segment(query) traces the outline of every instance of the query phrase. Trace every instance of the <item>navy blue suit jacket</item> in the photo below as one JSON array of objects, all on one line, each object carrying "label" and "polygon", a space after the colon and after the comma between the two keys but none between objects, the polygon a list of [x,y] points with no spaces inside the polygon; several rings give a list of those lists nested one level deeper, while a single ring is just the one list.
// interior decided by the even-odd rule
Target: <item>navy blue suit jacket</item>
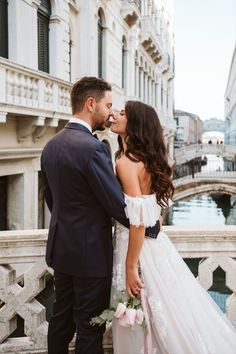
[{"label": "navy blue suit jacket", "polygon": [[[64,129],[49,141],[42,152],[41,167],[45,185],[45,198],[51,213],[51,217],[46,254],[47,264],[56,270],[64,273],[84,277],[101,277],[110,276],[112,269],[112,232],[111,217],[128,227],[129,223],[124,212],[125,204],[122,189],[114,174],[109,150],[107,146],[93,136],[87,128],[76,123],[68,123]],[[158,233],[159,229],[154,231]]]}]

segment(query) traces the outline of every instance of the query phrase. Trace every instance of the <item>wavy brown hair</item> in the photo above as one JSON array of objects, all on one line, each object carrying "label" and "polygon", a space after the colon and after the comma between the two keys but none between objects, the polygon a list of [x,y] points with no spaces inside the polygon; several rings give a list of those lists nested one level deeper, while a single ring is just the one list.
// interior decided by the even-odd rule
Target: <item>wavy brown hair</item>
[{"label": "wavy brown hair", "polygon": [[[146,169],[151,175],[151,193],[156,193],[157,203],[162,207],[168,207],[168,199],[172,197],[174,192],[174,188],[172,182],[172,168],[169,166],[166,146],[164,142],[163,131],[157,114],[154,108],[148,105],[138,101],[127,101],[125,105],[125,112],[127,117],[126,136],[125,140],[127,147],[125,154],[129,159],[135,162],[143,161]],[[124,150],[121,138],[120,136],[118,137],[119,149],[116,154],[116,158],[120,158],[124,154]]]}]

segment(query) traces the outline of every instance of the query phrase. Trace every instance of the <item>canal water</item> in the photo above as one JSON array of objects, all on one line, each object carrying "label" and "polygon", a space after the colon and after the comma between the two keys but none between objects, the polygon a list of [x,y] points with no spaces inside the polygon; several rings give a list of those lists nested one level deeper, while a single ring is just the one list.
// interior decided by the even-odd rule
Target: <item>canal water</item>
[{"label": "canal water", "polygon": [[[216,227],[222,225],[236,225],[236,196],[232,196],[224,194],[205,194],[185,199],[174,203],[169,209],[164,219],[164,225],[189,226],[203,226]],[[213,274],[213,286],[209,289],[209,293],[224,313],[226,310],[226,301],[232,292],[225,286],[225,273],[221,268],[217,268]],[[207,155],[208,160],[207,165],[203,167],[202,172],[224,171],[224,167],[223,158],[212,155]],[[185,259],[185,261],[195,276],[198,276],[198,266],[202,259],[196,258],[198,259]]]},{"label": "canal water", "polygon": [[209,226],[232,225],[236,225],[236,197],[224,194],[203,194],[205,195],[196,196],[176,202],[169,209],[166,215],[164,223],[166,225],[189,226]]},{"label": "canal water", "polygon": [[[232,225],[236,225],[236,196],[232,196],[224,194],[214,194],[208,194],[200,195],[185,199],[175,203],[168,211],[164,221],[165,225],[194,226],[205,226]],[[206,155],[207,159],[207,164],[202,167],[202,172],[208,172],[213,173],[217,171],[224,171],[224,165],[223,158],[213,155]]]}]

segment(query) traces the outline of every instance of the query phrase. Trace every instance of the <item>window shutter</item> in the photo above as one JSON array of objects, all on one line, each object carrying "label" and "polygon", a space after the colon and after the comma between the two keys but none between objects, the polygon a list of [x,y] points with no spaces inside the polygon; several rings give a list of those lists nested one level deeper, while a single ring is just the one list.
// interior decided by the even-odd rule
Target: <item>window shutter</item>
[{"label": "window shutter", "polygon": [[8,4],[7,0],[0,0],[0,56],[6,58],[8,58]]},{"label": "window shutter", "polygon": [[49,24],[50,20],[51,10],[50,2],[46,0],[42,0],[42,1],[38,10],[38,69],[42,71],[50,73],[49,72]]}]

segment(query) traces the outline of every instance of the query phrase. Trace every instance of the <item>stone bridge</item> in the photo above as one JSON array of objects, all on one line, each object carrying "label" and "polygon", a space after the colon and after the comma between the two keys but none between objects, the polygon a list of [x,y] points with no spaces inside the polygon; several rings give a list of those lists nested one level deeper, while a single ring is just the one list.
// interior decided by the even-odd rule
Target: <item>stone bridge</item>
[{"label": "stone bridge", "polygon": [[191,144],[193,145],[186,146],[179,148],[175,149],[174,155],[176,165],[184,164],[185,163],[195,158],[199,157],[203,155],[211,154],[227,158],[231,160],[235,158],[236,156],[236,145],[213,144],[212,144]]},{"label": "stone bridge", "polygon": [[176,179],[174,181],[175,192],[173,200],[178,201],[182,199],[196,195],[214,192],[228,194],[232,195],[236,195],[236,172],[232,171],[218,171],[214,172],[200,172],[195,174],[193,179],[192,175]]}]

